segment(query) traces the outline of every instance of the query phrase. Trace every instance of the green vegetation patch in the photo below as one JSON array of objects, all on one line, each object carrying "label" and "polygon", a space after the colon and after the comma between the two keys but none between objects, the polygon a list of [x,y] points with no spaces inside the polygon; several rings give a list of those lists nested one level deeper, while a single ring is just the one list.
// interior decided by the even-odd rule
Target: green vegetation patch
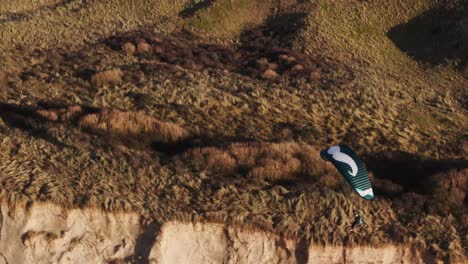
[{"label": "green vegetation patch", "polygon": [[223,36],[232,36],[239,33],[245,25],[259,25],[269,14],[269,9],[272,1],[268,0],[238,0],[234,1],[228,0],[222,0],[220,1],[216,1],[209,8],[198,13],[193,18],[189,18],[188,25],[197,29]]}]

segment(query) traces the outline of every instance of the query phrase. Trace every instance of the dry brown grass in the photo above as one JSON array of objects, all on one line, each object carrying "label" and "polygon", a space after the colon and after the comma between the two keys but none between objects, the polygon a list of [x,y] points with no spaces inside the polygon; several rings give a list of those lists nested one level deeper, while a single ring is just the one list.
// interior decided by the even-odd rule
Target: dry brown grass
[{"label": "dry brown grass", "polygon": [[64,0],[38,0],[40,1],[22,0],[13,1],[5,0],[0,0],[0,14],[4,13],[17,13],[31,11],[46,7],[49,7],[58,4]]},{"label": "dry brown grass", "polygon": [[[432,246],[440,256],[446,251],[461,253],[460,245],[467,245],[466,239],[459,243],[465,234],[466,222],[452,220],[465,218],[463,199],[466,195],[466,172],[452,172],[434,177],[435,191],[430,194],[400,192],[401,187],[384,180],[372,179],[383,191],[400,195],[401,199],[389,198],[376,191],[376,200],[370,203],[357,196],[329,164],[319,159],[317,149],[312,147],[351,141],[360,152],[370,155],[381,150],[402,151],[443,159],[466,157],[466,147],[456,152],[455,146],[465,146],[466,110],[457,87],[466,87],[466,80],[447,68],[424,69],[398,49],[387,37],[387,30],[427,10],[434,0],[419,0],[414,2],[373,0],[350,4],[345,1],[300,1],[304,5],[289,11],[303,13],[306,24],[289,44],[311,56],[317,54],[321,66],[309,78],[322,80],[291,86],[282,81],[270,82],[223,70],[222,64],[197,63],[200,57],[191,56],[198,66],[171,71],[166,61],[187,59],[186,53],[202,50],[203,58],[218,54],[222,61],[239,52],[218,52],[219,48],[238,49],[225,45],[247,28],[259,26],[277,6],[275,1],[234,1],[234,6],[223,0],[185,21],[176,16],[187,1],[110,0],[106,1],[89,1],[76,12],[74,4],[44,12],[0,24],[0,48],[14,51],[0,54],[0,84],[11,89],[0,89],[1,101],[21,105],[35,105],[38,99],[50,98],[99,107],[91,111],[75,108],[39,110],[38,114],[52,122],[65,122],[84,129],[71,129],[67,125],[47,123],[37,129],[33,121],[30,130],[14,125],[14,120],[4,112],[0,121],[0,198],[16,206],[26,206],[35,201],[50,201],[66,207],[93,206],[107,210],[134,210],[141,213],[148,222],[176,219],[215,219],[301,236],[321,244],[341,244],[347,237],[350,244],[366,243],[374,245],[407,240],[412,230],[423,251]],[[207,135],[226,135],[233,139],[250,138],[254,141],[299,141],[308,143],[269,143],[237,144],[189,150],[179,170],[160,161],[173,160],[168,155],[137,149],[117,147],[104,140],[111,134],[144,140],[158,137],[168,141],[181,136],[180,128],[163,125],[160,120],[180,121],[188,129],[206,128]],[[135,57],[124,55],[137,53],[138,40],[134,38],[118,43],[113,50],[98,41],[123,31],[134,30],[143,26],[154,28],[160,39],[144,39],[153,46],[149,54]],[[176,46],[164,35],[183,23],[228,39],[214,39],[223,46],[188,41]],[[296,55],[279,60],[260,61],[262,68],[256,64],[259,75],[269,68],[281,74],[284,64],[296,75],[309,69]],[[125,69],[126,76],[98,73],[93,84],[75,76],[82,70]],[[361,211],[367,224],[360,232],[348,233],[354,210]],[[75,47],[70,52],[40,51],[34,56],[14,47],[21,44],[48,49]],[[135,104],[127,94],[145,94],[151,100],[144,112],[134,112]],[[254,36],[246,45],[261,43],[271,31],[253,30],[266,36]],[[126,84],[95,92],[95,86],[121,82],[124,76]],[[6,1],[7,11],[13,12],[16,2]],[[105,136],[96,136],[82,132],[89,130]],[[258,59],[267,55],[255,54],[247,58]],[[405,112],[416,113],[413,118],[405,118]],[[148,62],[152,55],[159,54],[154,61]],[[280,17],[286,8],[276,10]],[[145,45],[140,44],[140,53],[145,51]],[[27,3],[21,10],[31,10]],[[58,2],[43,0],[45,4]]]},{"label": "dry brown grass", "polygon": [[[119,32],[140,28],[145,24],[153,24],[154,28],[165,31],[171,31],[177,23],[177,13],[183,8],[187,0],[168,0],[155,1],[137,0],[130,2],[122,0],[98,1],[26,0],[16,1],[0,0],[0,14],[7,13],[19,13],[12,16],[11,23],[1,23],[0,30],[2,37],[0,41],[0,48],[10,48],[16,45],[38,46],[50,48],[78,46],[97,41],[104,36],[109,36]],[[10,17],[6,16],[6,21],[10,21]],[[41,32],[39,38],[37,32]]]},{"label": "dry brown grass", "polygon": [[468,208],[466,207],[465,202],[468,191],[468,169],[461,169],[459,170],[455,169],[447,172],[434,175],[429,179],[429,192],[431,196],[427,203],[426,210],[429,213],[444,215],[452,214],[457,215],[462,217],[466,213]]},{"label": "dry brown grass", "polygon": [[116,84],[120,84],[122,81],[122,77],[124,76],[124,72],[122,70],[118,69],[111,69],[113,70],[108,70],[98,73],[94,74],[91,79],[94,84],[100,86],[105,85]]},{"label": "dry brown grass", "polygon": [[63,122],[67,122],[79,117],[83,115],[83,111],[82,107],[78,106],[71,106],[69,107],[60,108],[44,109],[38,110],[37,113],[44,118],[50,121],[58,122],[57,121]]},{"label": "dry brown grass", "polygon": [[175,142],[187,138],[189,134],[186,130],[179,126],[168,122],[163,122],[156,119],[141,112],[124,112],[116,110],[105,109],[97,111],[91,110],[86,110],[79,106],[71,106],[71,107],[47,109],[48,110],[37,110],[38,114],[50,121],[70,122],[82,128],[95,132],[107,134],[108,133],[121,136],[129,137],[135,137],[146,141],[171,142]]},{"label": "dry brown grass", "polygon": [[451,170],[445,173],[441,173],[431,176],[430,181],[433,188],[440,188],[446,190],[455,189],[453,188],[458,188],[468,193],[468,168],[457,170],[458,169]]},{"label": "dry brown grass", "polygon": [[254,179],[273,180],[291,180],[301,178],[318,178],[330,186],[335,184],[339,181],[332,179],[338,177],[331,167],[321,159],[317,150],[310,145],[290,142],[286,143],[235,143],[230,145],[226,148],[217,148],[213,147],[201,148],[197,148],[189,151],[183,156],[188,162],[194,164],[196,169],[201,170],[206,170],[226,175],[236,173],[242,174]]},{"label": "dry brown grass", "polygon": [[141,112],[123,112],[116,110],[106,110],[108,109],[95,113],[87,114],[81,118],[78,124],[82,127],[97,131],[114,133],[122,135],[144,137],[148,137],[158,141],[173,142],[186,138],[188,136],[188,132],[184,129],[174,124],[160,121]]}]

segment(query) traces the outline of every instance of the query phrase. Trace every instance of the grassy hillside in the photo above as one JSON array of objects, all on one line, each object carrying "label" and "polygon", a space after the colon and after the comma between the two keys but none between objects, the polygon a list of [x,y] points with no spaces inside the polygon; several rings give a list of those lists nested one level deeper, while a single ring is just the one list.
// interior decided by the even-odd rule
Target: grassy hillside
[{"label": "grassy hillside", "polygon": [[[407,244],[448,262],[463,261],[468,253],[467,191],[468,171],[467,117],[466,32],[466,6],[460,1],[296,1],[69,1],[0,1],[0,198],[12,207],[29,206],[36,201],[52,201],[66,207],[99,207],[105,210],[132,210],[141,213],[145,225],[174,219],[229,222],[273,231],[310,243],[380,245],[386,243]],[[369,170],[377,199],[371,202],[359,198],[331,166],[320,159],[318,150],[341,142],[349,144],[362,156]],[[358,231],[349,232],[354,211],[361,212],[367,224]]]}]

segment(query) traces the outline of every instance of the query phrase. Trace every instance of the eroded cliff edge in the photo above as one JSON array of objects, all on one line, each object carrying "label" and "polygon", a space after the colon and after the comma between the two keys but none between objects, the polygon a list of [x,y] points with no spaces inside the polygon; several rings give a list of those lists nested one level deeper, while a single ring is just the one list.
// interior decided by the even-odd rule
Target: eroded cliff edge
[{"label": "eroded cliff edge", "polygon": [[0,247],[0,263],[176,263],[364,263],[418,263],[427,262],[428,258],[404,245],[386,245],[379,247],[362,246],[356,247],[305,245],[301,242],[281,237],[275,234],[217,223],[196,223],[168,222],[161,225],[141,226],[138,214],[128,213],[107,213],[93,209],[77,209],[67,210],[51,204],[35,204],[27,211],[23,209],[10,210],[7,206],[2,206],[2,212]]}]

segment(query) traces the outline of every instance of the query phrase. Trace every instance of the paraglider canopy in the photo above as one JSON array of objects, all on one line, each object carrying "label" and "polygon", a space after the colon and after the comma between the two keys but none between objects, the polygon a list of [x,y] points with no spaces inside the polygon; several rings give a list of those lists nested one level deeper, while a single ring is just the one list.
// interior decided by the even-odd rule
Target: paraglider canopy
[{"label": "paraglider canopy", "polygon": [[320,152],[321,157],[325,160],[331,162],[344,177],[355,191],[362,197],[366,199],[370,200],[374,198],[372,187],[364,164],[357,155],[351,148],[344,144],[341,144],[325,149]]}]

